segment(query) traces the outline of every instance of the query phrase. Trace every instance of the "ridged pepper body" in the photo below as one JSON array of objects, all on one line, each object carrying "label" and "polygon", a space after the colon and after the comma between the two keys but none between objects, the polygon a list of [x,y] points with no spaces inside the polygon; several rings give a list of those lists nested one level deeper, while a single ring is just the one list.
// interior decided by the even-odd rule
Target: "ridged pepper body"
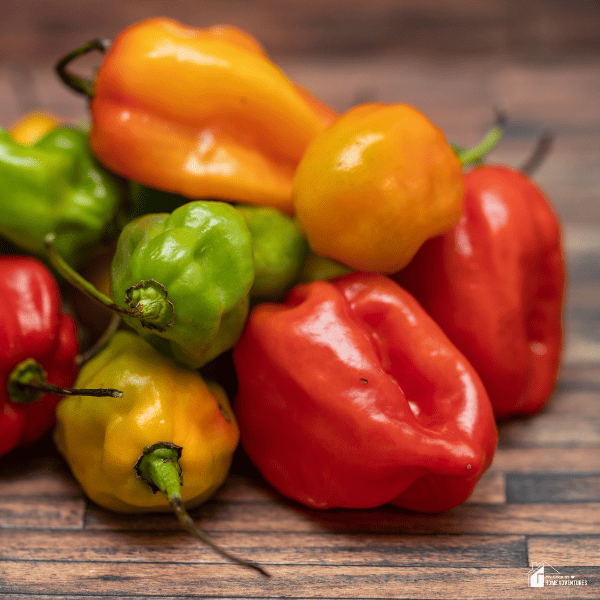
[{"label": "ridged pepper body", "polygon": [[241,444],[268,482],[288,497],[314,508],[368,508],[390,503],[411,509],[429,512],[443,511],[464,501],[491,462],[498,438],[490,403],[483,385],[473,368],[411,295],[385,276],[357,273],[329,282],[319,281],[294,287],[282,304],[262,303],[252,310],[244,333],[232,351],[239,385],[234,408],[241,431]]},{"label": "ridged pepper body", "polygon": [[102,351],[82,367],[76,382],[77,387],[95,388],[110,385],[124,392],[121,398],[90,398],[75,396],[62,399],[57,410],[57,425],[54,435],[57,446],[89,498],[107,509],[125,512],[172,511],[168,500],[136,475],[135,466],[145,448],[159,441],[172,442],[183,449],[179,462],[183,476],[182,499],[187,506],[195,506],[207,499],[225,480],[239,436],[238,429],[224,392],[215,384],[205,382],[195,371],[180,366],[156,351],[139,336],[130,332],[118,331]]},{"label": "ridged pepper body", "polygon": [[30,145],[19,144],[12,139],[8,131],[0,128],[0,200],[2,207],[0,214],[0,233],[20,247],[33,254],[45,256],[44,239],[49,232],[56,235],[55,245],[60,254],[71,264],[78,265],[108,235],[123,201],[125,192],[122,182],[98,163],[89,150],[86,134],[80,130],[60,125]]},{"label": "ridged pepper body", "polygon": [[514,169],[500,166],[483,166],[465,175],[465,211],[458,224],[449,232],[426,242],[406,269],[393,276],[412,293],[474,366],[485,384],[498,419],[534,413],[546,403],[554,388],[560,363],[562,340],[562,320],[565,274],[560,225],[557,216],[541,190],[525,175]]},{"label": "ridged pepper body", "polygon": [[[250,290],[254,279],[254,266],[251,237],[243,216],[231,204],[215,201],[193,201],[178,208],[171,213],[149,214],[128,223],[122,230],[111,265],[111,293],[115,303],[126,309],[157,305],[160,311],[153,322],[124,315],[124,320],[158,349],[192,368],[198,368],[234,344],[242,331],[248,311]],[[165,294],[164,298],[157,296],[157,289]]]},{"label": "ridged pepper body", "polygon": [[58,286],[52,275],[44,265],[34,258],[18,256],[1,256],[0,261],[0,296],[2,303],[0,320],[0,456],[16,447],[32,443],[51,430],[55,421],[55,409],[60,397],[53,394],[47,394],[31,403],[11,401],[7,387],[11,375],[16,367],[29,359],[33,359],[46,372],[48,381],[62,387],[71,386],[77,374],[78,368],[75,359],[79,351],[75,321],[61,311],[61,298]]},{"label": "ridged pepper body", "polygon": [[194,29],[172,20],[155,18],[132,25],[117,36],[98,70],[91,105],[92,124],[90,142],[97,157],[111,169],[123,176],[151,187],[193,198],[214,198],[275,206],[290,211],[293,172],[311,138],[328,124],[332,114],[287,78],[268,58],[258,43],[242,31],[228,26]]},{"label": "ridged pepper body", "polygon": [[385,273],[393,273],[406,265],[426,239],[448,230],[457,222],[462,210],[464,186],[460,160],[445,138],[444,134],[427,117],[411,106],[400,104],[387,105],[372,103],[354,107],[342,115],[329,127],[314,138],[303,157],[294,176],[293,201],[296,217],[312,248],[316,253],[342,263],[356,270]]}]

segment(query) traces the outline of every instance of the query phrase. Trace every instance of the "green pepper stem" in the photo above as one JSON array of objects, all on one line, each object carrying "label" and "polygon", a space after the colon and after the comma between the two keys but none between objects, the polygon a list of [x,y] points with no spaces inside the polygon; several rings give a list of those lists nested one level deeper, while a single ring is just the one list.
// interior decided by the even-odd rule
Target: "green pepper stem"
[{"label": "green pepper stem", "polygon": [[45,236],[45,245],[47,254],[50,261],[59,273],[72,285],[83,293],[102,304],[108,308],[120,314],[129,315],[129,311],[113,302],[111,298],[107,296],[86,280],[78,273],[59,255],[54,246],[55,235],[50,233]]},{"label": "green pepper stem", "polygon": [[479,143],[471,148],[464,148],[454,143],[453,146],[459,157],[462,166],[481,163],[483,159],[497,144],[501,138],[506,124],[506,117],[504,113],[501,109],[496,109],[496,120],[494,125]]},{"label": "green pepper stem", "polygon": [[123,316],[138,319],[144,327],[164,332],[167,328],[173,326],[175,311],[172,303],[167,298],[167,289],[161,284],[153,280],[142,281],[130,287],[126,293],[126,298],[129,308],[120,306],[85,279],[66,262],[56,250],[54,244],[55,236],[52,232],[45,236],[45,246],[48,257],[54,268],[72,285],[90,298],[99,302],[107,308]]},{"label": "green pepper stem", "polygon": [[114,389],[81,389],[65,388],[48,382],[47,374],[38,362],[31,358],[21,362],[13,369],[8,378],[7,389],[9,397],[13,402],[30,403],[39,399],[45,394],[50,393],[58,395],[108,397],[122,397],[124,392]]},{"label": "green pepper stem", "polygon": [[182,448],[169,442],[158,442],[150,446],[145,447],[135,466],[136,474],[148,484],[154,492],[160,491],[169,502],[182,528],[193,536],[199,539],[225,558],[239,565],[254,569],[266,577],[270,577],[269,573],[257,564],[239,558],[222,549],[209,539],[203,531],[197,526],[184,508],[181,494],[182,476],[182,471],[178,461],[181,455]]},{"label": "green pepper stem", "polygon": [[87,79],[74,75],[67,70],[67,66],[74,60],[94,50],[98,50],[104,53],[110,48],[112,41],[105,38],[97,38],[90,41],[66,55],[57,63],[55,68],[58,75],[65,84],[75,91],[89,97],[93,97],[95,81]]}]

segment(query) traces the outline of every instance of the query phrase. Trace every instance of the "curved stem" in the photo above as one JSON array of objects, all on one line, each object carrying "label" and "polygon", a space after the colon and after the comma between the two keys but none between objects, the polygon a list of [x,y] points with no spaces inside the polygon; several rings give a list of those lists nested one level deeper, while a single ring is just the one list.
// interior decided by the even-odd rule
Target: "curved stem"
[{"label": "curved stem", "polygon": [[538,142],[532,154],[522,166],[521,165],[520,171],[527,175],[531,175],[543,162],[552,148],[554,140],[554,135],[551,131],[547,130],[542,132],[538,140]]},{"label": "curved stem", "polygon": [[126,298],[129,308],[120,306],[85,279],[78,273],[59,255],[54,246],[55,235],[50,233],[45,236],[45,247],[49,260],[56,270],[72,285],[91,298],[99,302],[109,309],[123,316],[138,319],[144,327],[162,332],[173,326],[175,313],[172,302],[167,299],[167,290],[163,285],[153,279],[141,281],[129,288],[126,293]]},{"label": "curved stem", "polygon": [[100,351],[110,340],[121,324],[121,318],[119,314],[114,314],[107,328],[99,339],[89,348],[84,352],[77,355],[75,359],[76,364],[81,365],[88,361]]},{"label": "curved stem", "polygon": [[182,451],[181,447],[169,442],[159,442],[145,448],[142,455],[138,460],[135,466],[136,475],[143,479],[155,492],[160,491],[170,503],[179,522],[183,529],[209,546],[225,558],[242,566],[254,569],[266,577],[270,577],[269,573],[257,564],[239,558],[222,549],[209,539],[203,531],[197,526],[184,508],[181,495],[182,471],[178,461]]},{"label": "curved stem", "polygon": [[104,305],[115,312],[125,315],[130,316],[130,311],[114,303],[112,299],[104,294],[73,269],[57,252],[54,246],[55,234],[49,233],[45,238],[45,246],[48,257],[51,263],[62,276],[72,285],[88,296]]},{"label": "curved stem", "polygon": [[11,372],[8,378],[7,389],[9,397],[12,402],[30,403],[39,399],[45,394],[49,393],[63,396],[67,395],[71,396],[118,397],[122,397],[124,392],[114,389],[80,389],[66,388],[50,383],[47,379],[47,374],[38,362],[31,358],[20,362]]},{"label": "curved stem", "polygon": [[480,163],[485,156],[496,146],[502,136],[506,122],[506,118],[504,113],[501,109],[497,109],[495,125],[490,129],[482,140],[474,147],[466,149],[456,145],[454,147],[459,157],[460,161],[463,166]]},{"label": "curved stem", "polygon": [[104,38],[97,38],[88,42],[65,56],[57,63],[55,68],[58,75],[65,84],[75,91],[89,97],[93,97],[95,82],[75,75],[71,73],[67,70],[67,66],[75,59],[97,49],[104,53],[110,48],[111,40]]}]

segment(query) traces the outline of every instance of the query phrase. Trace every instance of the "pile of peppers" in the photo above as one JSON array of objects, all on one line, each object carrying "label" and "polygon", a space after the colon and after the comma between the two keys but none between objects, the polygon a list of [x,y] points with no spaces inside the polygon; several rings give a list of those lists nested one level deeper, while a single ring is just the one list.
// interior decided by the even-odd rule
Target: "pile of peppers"
[{"label": "pile of peppers", "polygon": [[[209,498],[227,477],[238,442],[269,484],[290,499],[313,508],[371,508],[390,503],[408,510],[438,513],[464,502],[494,458],[498,420],[535,415],[550,399],[560,366],[565,275],[560,223],[548,199],[527,173],[505,165],[486,165],[486,155],[502,136],[502,122],[495,124],[480,144],[470,150],[448,142],[442,130],[416,108],[405,104],[364,103],[339,115],[285,75],[252,36],[234,27],[193,28],[163,17],[132,24],[113,40],[93,39],[57,62],[60,79],[89,100],[89,125],[71,125],[44,113],[28,115],[9,130],[0,129],[0,172],[4,209],[0,217],[1,372],[4,380],[0,426],[0,456],[52,432],[57,447],[91,501],[119,512],[174,511],[183,527],[233,561],[268,575],[266,569],[215,547],[186,512]],[[100,52],[102,62],[91,81],[73,73],[72,62],[91,52]]]}]

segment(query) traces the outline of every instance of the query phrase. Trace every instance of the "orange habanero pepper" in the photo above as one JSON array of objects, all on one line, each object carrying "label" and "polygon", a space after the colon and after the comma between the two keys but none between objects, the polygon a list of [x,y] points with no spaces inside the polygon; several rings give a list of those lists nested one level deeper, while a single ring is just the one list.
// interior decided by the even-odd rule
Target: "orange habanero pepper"
[{"label": "orange habanero pepper", "polygon": [[[288,212],[292,211],[291,191],[294,171],[310,141],[332,121],[335,115],[284,75],[269,59],[259,43],[243,31],[229,26],[216,26],[204,29],[190,28],[167,18],[152,18],[133,25],[121,32],[107,49],[92,88],[81,90],[92,96],[90,107],[92,119],[90,146],[99,160],[116,173],[150,187],[176,193],[191,198],[214,198],[273,206]],[[71,84],[73,77],[63,69],[69,61],[84,52],[75,51],[56,66],[65,83]]]},{"label": "orange habanero pepper", "polygon": [[392,274],[407,264],[425,240],[448,230],[458,221],[463,209],[464,184],[460,160],[440,129],[431,123],[425,115],[408,105],[371,103],[354,107],[342,115],[330,126],[313,139],[296,171],[293,187],[293,205],[299,222],[314,252],[359,270]]}]

